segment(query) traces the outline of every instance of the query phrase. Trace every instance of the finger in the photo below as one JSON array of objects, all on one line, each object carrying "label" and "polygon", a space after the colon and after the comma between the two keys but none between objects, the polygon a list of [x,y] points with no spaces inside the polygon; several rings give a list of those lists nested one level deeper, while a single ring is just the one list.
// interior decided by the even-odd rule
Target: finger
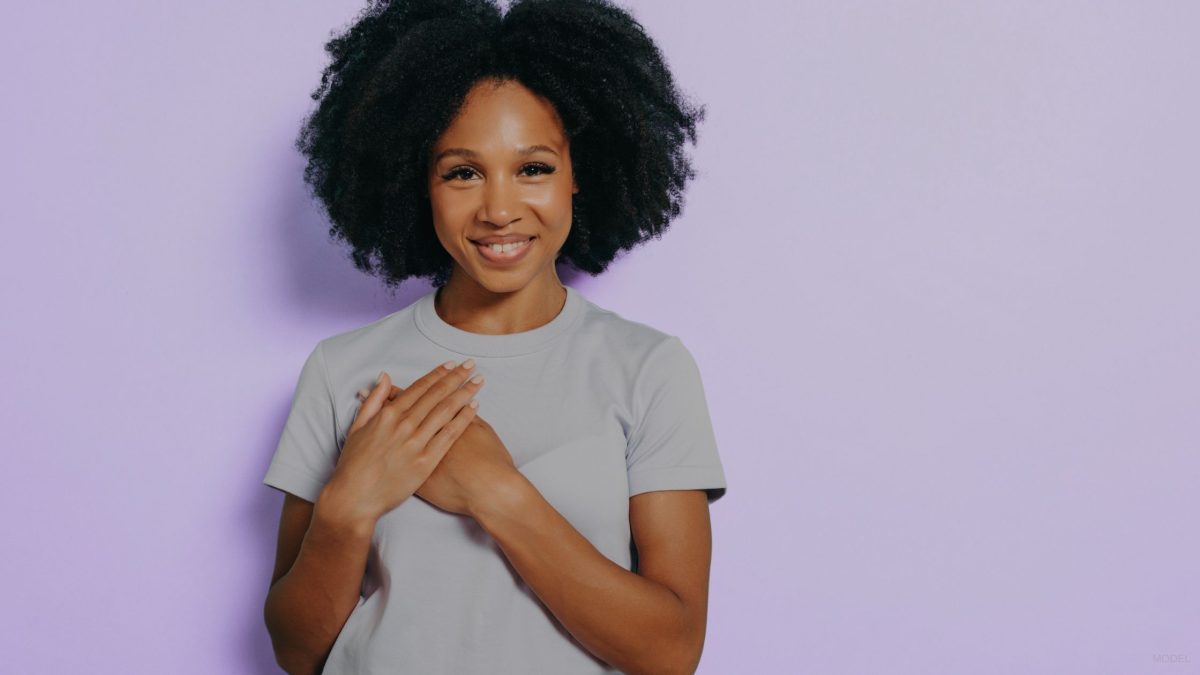
[{"label": "finger", "polygon": [[363,401],[356,413],[355,419],[351,426],[352,431],[366,424],[378,411],[384,403],[392,385],[390,377],[386,372],[381,372],[375,385]]},{"label": "finger", "polygon": [[436,466],[461,435],[477,416],[478,400],[473,400],[461,407],[456,415],[433,436],[425,446],[425,451],[433,461],[431,465]]},{"label": "finger", "polygon": [[[425,444],[467,404],[484,384],[483,375],[472,375],[469,371],[460,371],[444,379],[428,391],[413,406],[409,413],[413,419],[419,419],[420,423],[412,435],[422,447]],[[460,387],[455,388],[458,382],[468,377],[471,379]]]},{"label": "finger", "polygon": [[[367,388],[362,388],[355,394],[360,403],[366,399],[369,395],[371,390]],[[404,391],[403,388],[393,385],[391,392],[388,396],[389,401],[393,400],[400,393]]]},{"label": "finger", "polygon": [[427,391],[441,380],[457,371],[462,366],[454,361],[449,361],[438,366],[406,387],[388,399],[388,405],[393,406],[402,411],[406,411]]}]

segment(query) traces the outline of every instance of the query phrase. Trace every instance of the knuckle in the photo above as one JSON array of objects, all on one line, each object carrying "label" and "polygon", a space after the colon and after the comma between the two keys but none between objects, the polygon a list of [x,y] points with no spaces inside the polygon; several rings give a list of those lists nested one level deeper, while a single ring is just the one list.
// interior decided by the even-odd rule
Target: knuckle
[{"label": "knuckle", "polygon": [[463,376],[459,372],[445,378],[438,384],[439,388],[443,395],[448,394],[458,389],[464,380]]},{"label": "knuckle", "polygon": [[455,414],[462,406],[466,404],[467,400],[462,394],[455,392],[454,394],[447,396],[443,403],[450,414]]},{"label": "knuckle", "polygon": [[411,416],[406,416],[394,423],[394,426],[396,433],[405,438],[413,436],[416,430],[416,424]]},{"label": "knuckle", "polygon": [[452,417],[457,412],[458,406],[452,396],[444,399],[436,406],[434,412],[440,417]]}]

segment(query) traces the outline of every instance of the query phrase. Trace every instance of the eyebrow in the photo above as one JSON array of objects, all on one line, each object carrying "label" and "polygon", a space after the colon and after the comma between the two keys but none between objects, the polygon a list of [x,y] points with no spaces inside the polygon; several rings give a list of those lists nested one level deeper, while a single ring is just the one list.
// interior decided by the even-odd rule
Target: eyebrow
[{"label": "eyebrow", "polygon": [[[454,155],[459,155],[469,159],[477,159],[479,155],[475,151],[465,148],[447,148],[439,153],[434,157],[433,162],[435,163],[447,156]],[[518,150],[519,156],[526,156],[541,151],[549,152],[558,156],[559,153],[549,146],[541,144],[535,144]]]}]

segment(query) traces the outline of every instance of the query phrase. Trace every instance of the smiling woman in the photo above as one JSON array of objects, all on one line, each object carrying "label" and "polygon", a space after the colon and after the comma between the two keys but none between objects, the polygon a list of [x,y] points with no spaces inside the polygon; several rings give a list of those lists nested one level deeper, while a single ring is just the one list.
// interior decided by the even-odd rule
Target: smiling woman
[{"label": "smiling woman", "polygon": [[305,176],[330,218],[332,233],[350,245],[354,264],[393,286],[410,277],[429,277],[434,287],[414,303],[364,326],[319,340],[301,369],[290,411],[263,483],[285,492],[273,578],[263,611],[278,663],[291,673],[691,673],[699,663],[705,637],[711,541],[708,505],[725,495],[726,485],[698,366],[680,338],[598,306],[558,279],[558,262],[598,275],[621,252],[662,234],[681,208],[683,187],[694,173],[682,148],[702,115],[679,95],[657,48],[631,14],[603,0],[517,0],[505,13],[487,0],[373,2],[347,30],[326,45],[332,57],[296,145],[309,158]]},{"label": "smiling woman", "polygon": [[[372,2],[346,31],[325,46],[332,59],[312,97],[319,102],[302,127],[296,146],[308,159],[304,177],[331,220],[331,233],[350,245],[354,265],[394,286],[411,277],[426,277],[439,287],[449,279],[454,261],[434,236],[430,198],[430,163],[454,172],[450,180],[472,185],[492,176],[469,163],[486,151],[489,170],[514,157],[498,155],[500,144],[465,142],[479,137],[479,120],[459,119],[472,90],[486,94],[484,83],[511,82],[538,102],[510,95],[504,104],[539,110],[526,129],[503,129],[508,138],[530,135],[529,145],[503,147],[513,154],[535,145],[550,146],[521,159],[530,167],[505,167],[535,177],[540,171],[559,181],[569,171],[578,189],[571,200],[573,225],[556,258],[592,275],[601,273],[618,254],[662,234],[682,209],[684,189],[695,173],[682,145],[696,139],[696,128],[705,113],[680,93],[658,47],[629,13],[607,2],[593,0],[513,2],[503,16],[495,3],[483,0],[426,0],[411,2]],[[466,136],[464,142],[450,142],[442,136],[453,127]]]},{"label": "smiling woman", "polygon": [[499,293],[524,288],[536,273],[551,268],[571,229],[573,195],[579,192],[572,169],[569,144],[553,104],[517,82],[493,78],[476,84],[466,95],[463,108],[435,145],[428,187],[434,228],[441,244],[458,265],[474,278],[504,272],[504,278],[491,280],[487,287]]}]

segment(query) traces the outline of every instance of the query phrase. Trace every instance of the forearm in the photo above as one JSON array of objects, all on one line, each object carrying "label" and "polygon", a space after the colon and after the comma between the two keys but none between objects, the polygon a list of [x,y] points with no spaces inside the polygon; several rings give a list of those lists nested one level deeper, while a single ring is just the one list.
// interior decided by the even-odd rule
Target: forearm
[{"label": "forearm", "polygon": [[373,529],[372,524],[344,516],[323,490],[314,506],[312,519],[297,557],[291,569],[273,585],[268,594],[264,611],[266,623],[279,664],[290,674],[315,673],[319,671],[343,626],[358,602]]},{"label": "forearm", "polygon": [[623,568],[602,554],[557,511],[524,476],[519,474],[485,505],[474,508],[472,514],[497,543],[524,581],[570,634],[597,657],[628,674],[692,672],[689,655],[692,639],[682,601],[672,590]]}]

